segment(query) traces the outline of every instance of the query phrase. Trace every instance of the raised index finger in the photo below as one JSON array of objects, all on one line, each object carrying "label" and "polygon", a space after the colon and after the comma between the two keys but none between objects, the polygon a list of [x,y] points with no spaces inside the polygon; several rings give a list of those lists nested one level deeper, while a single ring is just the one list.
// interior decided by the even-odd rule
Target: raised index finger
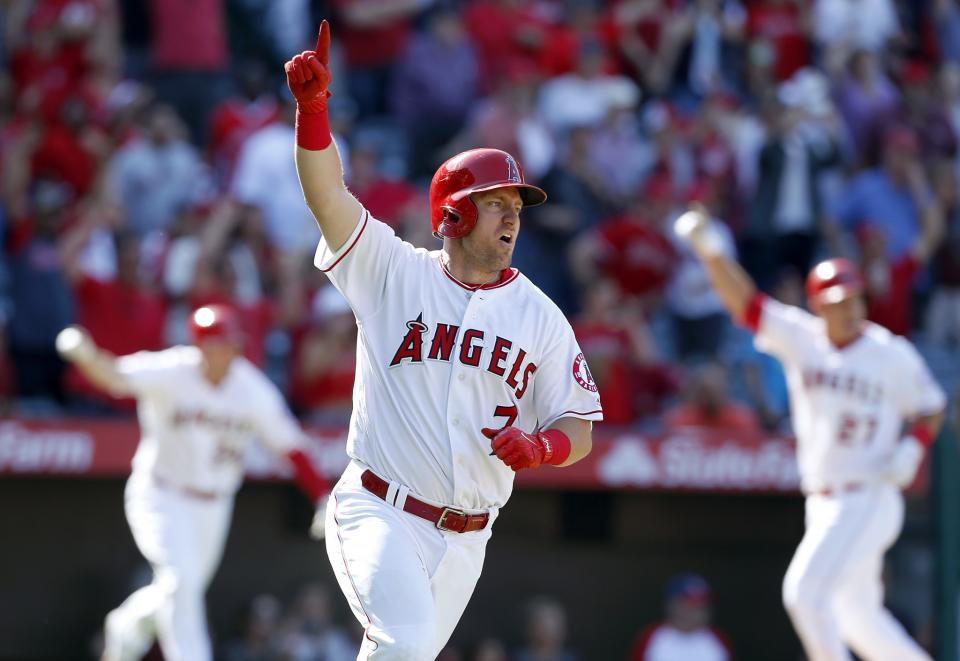
[{"label": "raised index finger", "polygon": [[328,20],[324,19],[321,23],[315,49],[318,59],[322,65],[328,65],[328,60],[330,41],[330,33]]}]

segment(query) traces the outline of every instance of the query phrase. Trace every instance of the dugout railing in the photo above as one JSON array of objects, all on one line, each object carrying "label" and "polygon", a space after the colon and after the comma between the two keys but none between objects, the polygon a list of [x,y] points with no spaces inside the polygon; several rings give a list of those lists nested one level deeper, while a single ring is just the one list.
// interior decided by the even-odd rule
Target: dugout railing
[{"label": "dugout railing", "polygon": [[937,535],[937,589],[936,594],[937,660],[942,661],[958,661],[960,657],[960,638],[958,634],[958,600],[960,596],[960,454],[958,450],[956,430],[949,424],[934,446],[933,477],[933,496],[935,500]]}]

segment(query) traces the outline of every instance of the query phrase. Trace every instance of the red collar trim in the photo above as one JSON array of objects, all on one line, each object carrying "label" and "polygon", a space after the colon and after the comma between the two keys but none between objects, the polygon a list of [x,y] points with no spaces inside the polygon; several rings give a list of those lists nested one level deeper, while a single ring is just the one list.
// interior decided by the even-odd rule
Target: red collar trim
[{"label": "red collar trim", "polygon": [[441,254],[438,259],[442,272],[452,281],[462,288],[468,291],[487,290],[499,288],[504,286],[516,279],[519,275],[519,271],[514,268],[508,268],[501,271],[499,279],[494,282],[481,285],[465,283],[461,281],[451,274],[443,260]]}]

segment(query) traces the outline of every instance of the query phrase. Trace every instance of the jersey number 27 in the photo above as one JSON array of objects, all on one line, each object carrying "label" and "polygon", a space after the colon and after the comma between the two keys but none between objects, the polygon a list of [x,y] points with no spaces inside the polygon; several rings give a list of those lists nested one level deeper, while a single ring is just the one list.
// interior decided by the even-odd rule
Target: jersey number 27
[{"label": "jersey number 27", "polygon": [[848,413],[841,414],[837,435],[837,441],[841,444],[849,446],[856,445],[869,445],[872,441],[878,425],[877,419],[874,415],[859,416]]}]

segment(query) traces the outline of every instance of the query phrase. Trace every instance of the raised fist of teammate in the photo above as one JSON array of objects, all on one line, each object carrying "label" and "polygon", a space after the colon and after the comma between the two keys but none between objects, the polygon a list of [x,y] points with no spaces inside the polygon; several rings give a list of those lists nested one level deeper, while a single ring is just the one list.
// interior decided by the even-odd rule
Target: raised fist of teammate
[{"label": "raised fist of teammate", "polygon": [[908,434],[899,441],[886,466],[885,477],[901,488],[907,488],[913,483],[925,453],[925,448],[919,440]]},{"label": "raised fist of teammate", "polygon": [[689,210],[680,216],[674,223],[674,232],[678,238],[690,245],[696,253],[702,257],[723,254],[724,248],[722,236],[711,219],[706,209],[700,205],[692,205]]},{"label": "raised fist of teammate", "polygon": [[296,100],[300,111],[310,113],[326,110],[327,99],[330,95],[328,88],[331,78],[329,67],[330,28],[327,20],[322,20],[315,48],[292,57],[284,66],[288,86]]},{"label": "raised fist of teammate", "polygon": [[64,360],[71,362],[83,362],[89,360],[95,355],[96,347],[90,336],[82,327],[72,325],[60,331],[56,338],[55,343],[57,351]]}]

